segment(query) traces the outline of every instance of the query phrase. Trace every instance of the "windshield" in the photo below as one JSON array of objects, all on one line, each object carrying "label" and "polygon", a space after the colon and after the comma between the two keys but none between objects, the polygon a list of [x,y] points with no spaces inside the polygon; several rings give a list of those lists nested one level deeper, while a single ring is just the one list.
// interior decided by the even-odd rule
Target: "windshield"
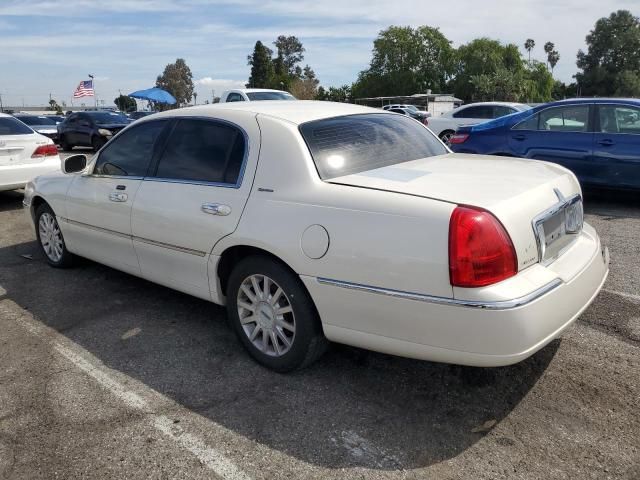
[{"label": "windshield", "polygon": [[16,119],[12,117],[0,117],[0,136],[5,135],[15,135],[34,134],[33,130],[23,123]]},{"label": "windshield", "polygon": [[309,148],[321,179],[325,180],[375,169],[414,160],[449,153],[445,146],[421,124],[410,118],[398,115],[392,115],[384,114],[363,114],[338,117],[309,122],[301,125],[299,129]]},{"label": "windshield", "polygon": [[246,94],[251,101],[276,100],[296,100],[296,98],[290,94],[286,92],[248,92]]},{"label": "windshield", "polygon": [[47,125],[51,125],[55,126],[56,122],[48,117],[42,116],[16,116],[19,120],[28,125],[33,126]]},{"label": "windshield", "polygon": [[104,124],[125,124],[129,123],[127,117],[121,114],[112,112],[84,112],[89,115],[94,122],[99,125]]},{"label": "windshield", "polygon": [[406,105],[405,108],[412,111],[413,112],[419,112],[418,108],[413,105]]}]

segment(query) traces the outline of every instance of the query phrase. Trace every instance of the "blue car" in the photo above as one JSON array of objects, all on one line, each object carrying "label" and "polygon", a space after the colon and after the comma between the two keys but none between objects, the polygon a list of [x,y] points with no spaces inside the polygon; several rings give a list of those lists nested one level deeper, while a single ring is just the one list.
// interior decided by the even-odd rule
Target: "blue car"
[{"label": "blue car", "polygon": [[640,99],[569,99],[568,100],[544,104],[527,111],[513,114],[488,122],[472,126],[460,127],[450,141],[450,147],[454,152],[522,157],[557,163],[573,171],[583,185],[621,189],[640,189]]}]

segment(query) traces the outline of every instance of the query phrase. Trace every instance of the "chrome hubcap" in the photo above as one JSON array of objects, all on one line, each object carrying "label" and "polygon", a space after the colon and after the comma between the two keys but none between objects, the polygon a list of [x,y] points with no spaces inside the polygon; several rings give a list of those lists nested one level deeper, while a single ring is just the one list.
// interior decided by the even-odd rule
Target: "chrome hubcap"
[{"label": "chrome hubcap", "polygon": [[241,284],[237,297],[237,306],[239,318],[244,332],[255,347],[267,355],[278,357],[287,353],[293,344],[295,337],[295,318],[291,304],[286,294],[279,285],[270,278],[264,275],[255,274],[245,278]]},{"label": "chrome hubcap", "polygon": [[63,242],[62,235],[56,220],[50,213],[44,213],[40,216],[39,225],[39,236],[44,251],[48,258],[54,262],[58,262],[61,260],[63,252]]}]

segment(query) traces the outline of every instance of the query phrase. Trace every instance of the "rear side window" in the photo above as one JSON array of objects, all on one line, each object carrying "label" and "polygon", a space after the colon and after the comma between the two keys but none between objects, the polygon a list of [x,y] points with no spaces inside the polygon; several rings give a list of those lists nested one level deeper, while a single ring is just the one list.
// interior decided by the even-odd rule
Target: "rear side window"
[{"label": "rear side window", "polygon": [[494,119],[494,110],[492,106],[484,105],[480,106],[476,106],[463,109],[453,114],[453,118],[478,119]]},{"label": "rear side window", "polygon": [[518,111],[513,108],[506,106],[502,106],[498,105],[493,107],[493,118],[497,118],[514,113]]},{"label": "rear side window", "polygon": [[302,124],[299,129],[309,148],[320,177],[324,180],[375,169],[422,158],[445,154],[449,152],[441,142],[419,123],[407,116],[380,114],[365,114],[344,116],[314,121]]},{"label": "rear side window", "polygon": [[514,128],[514,130],[535,130],[565,132],[588,132],[589,105],[570,105],[568,106],[554,107],[543,110],[537,114],[518,124]]},{"label": "rear side window", "polygon": [[226,103],[227,102],[237,102],[244,101],[244,99],[240,94],[236,93],[230,93],[227,97]]},{"label": "rear side window", "polygon": [[154,153],[156,141],[166,124],[166,120],[157,120],[138,124],[127,130],[110,141],[100,153],[93,174],[119,176],[132,176],[141,177],[145,176]]},{"label": "rear side window", "polygon": [[159,178],[236,185],[239,181],[241,169],[244,160],[246,147],[244,134],[240,129],[225,123],[207,120],[195,119],[181,119],[175,127],[168,140],[161,158],[155,176]]},{"label": "rear side window", "polygon": [[11,117],[0,117],[0,135],[19,135],[32,134],[35,132],[23,123],[16,119]]}]

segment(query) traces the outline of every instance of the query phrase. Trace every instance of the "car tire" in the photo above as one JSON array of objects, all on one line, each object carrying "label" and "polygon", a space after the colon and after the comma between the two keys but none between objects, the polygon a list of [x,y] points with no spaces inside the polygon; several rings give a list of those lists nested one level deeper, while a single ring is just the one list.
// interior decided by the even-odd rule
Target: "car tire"
[{"label": "car tire", "polygon": [[451,137],[455,134],[455,131],[451,130],[446,130],[442,132],[441,132],[439,136],[442,142],[448,145],[449,145],[449,141]]},{"label": "car tire", "polygon": [[63,151],[67,152],[72,150],[73,146],[72,145],[68,143],[65,136],[61,135],[59,140],[59,144]]},{"label": "car tire", "polygon": [[49,205],[45,203],[37,208],[35,215],[35,227],[37,240],[38,244],[48,263],[52,266],[58,268],[67,268],[73,265],[74,261],[74,255],[67,250],[62,232],[59,227],[55,214]]},{"label": "car tire", "polygon": [[[246,257],[236,265],[229,278],[227,292],[227,308],[229,320],[240,341],[252,357],[259,363],[275,371],[283,373],[306,367],[315,361],[325,352],[328,342],[323,334],[319,316],[312,300],[299,278],[283,264],[265,256]],[[265,282],[267,286],[265,295]]]},{"label": "car tire", "polygon": [[106,140],[101,137],[95,136],[94,136],[91,141],[91,145],[94,151],[97,152],[106,144]]}]

